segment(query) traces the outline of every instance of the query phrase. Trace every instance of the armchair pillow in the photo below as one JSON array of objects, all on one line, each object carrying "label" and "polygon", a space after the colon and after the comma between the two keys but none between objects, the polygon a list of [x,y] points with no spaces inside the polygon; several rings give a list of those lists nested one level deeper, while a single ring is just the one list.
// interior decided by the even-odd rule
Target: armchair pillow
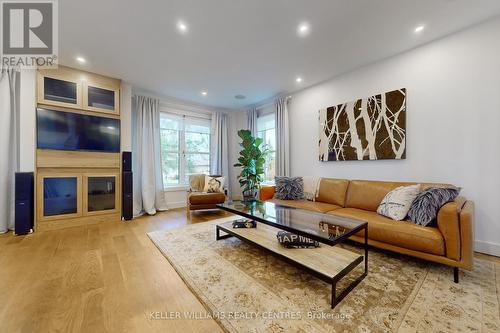
[{"label": "armchair pillow", "polygon": [[275,198],[283,200],[299,200],[304,198],[303,180],[302,177],[294,177],[276,176],[275,181],[276,189]]},{"label": "armchair pillow", "polygon": [[209,193],[223,193],[224,191],[223,187],[224,185],[224,177],[220,177],[208,176],[208,174],[205,178],[205,183],[203,191]]},{"label": "armchair pillow", "polygon": [[409,210],[413,202],[421,191],[421,186],[419,183],[418,185],[404,186],[398,187],[388,193],[384,198],[377,209],[377,213],[381,215],[385,216],[398,221],[402,220],[406,217]]}]

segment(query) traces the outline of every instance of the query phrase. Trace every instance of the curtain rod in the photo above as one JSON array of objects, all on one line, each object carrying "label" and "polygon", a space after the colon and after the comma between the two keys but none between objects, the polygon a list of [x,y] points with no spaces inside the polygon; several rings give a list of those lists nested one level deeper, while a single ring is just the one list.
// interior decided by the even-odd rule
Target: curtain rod
[{"label": "curtain rod", "polygon": [[[260,110],[267,107],[271,105],[274,105],[276,100],[277,99],[284,96],[279,96],[272,99],[272,100],[263,104],[259,105],[253,108],[257,109],[255,110]],[[289,95],[284,98],[286,98],[286,102],[290,101],[293,98],[291,97],[293,96]]]},{"label": "curtain rod", "polygon": [[178,115],[185,117],[188,117],[202,119],[212,119],[214,111],[199,109],[195,107],[190,108],[189,106],[180,104],[175,104],[164,100],[160,98],[154,97],[146,95],[135,94],[131,97],[136,98],[139,96],[144,96],[153,98],[159,100],[159,106],[160,112],[164,113],[168,113]]},{"label": "curtain rod", "polygon": [[182,110],[179,110],[179,112],[175,112],[176,110],[171,109],[169,110],[159,111],[162,113],[172,114],[176,115],[181,116],[184,118],[195,118],[207,120],[211,120],[212,118],[212,116],[208,114],[206,115],[198,114],[194,114],[190,113],[186,114],[182,113]]}]

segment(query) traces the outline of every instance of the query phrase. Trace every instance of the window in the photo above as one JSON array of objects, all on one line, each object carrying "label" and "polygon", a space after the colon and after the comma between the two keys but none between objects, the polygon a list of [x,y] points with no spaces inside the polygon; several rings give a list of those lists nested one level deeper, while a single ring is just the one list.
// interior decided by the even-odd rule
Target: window
[{"label": "window", "polygon": [[274,113],[270,113],[257,118],[257,136],[263,139],[265,144],[269,145],[270,152],[266,159],[265,169],[265,173],[264,177],[266,182],[274,182],[275,172],[276,146],[275,118]]},{"label": "window", "polygon": [[209,174],[210,168],[210,119],[199,118],[165,113],[161,113],[160,120],[161,151],[163,182],[165,187],[188,184],[189,175],[202,173]]}]

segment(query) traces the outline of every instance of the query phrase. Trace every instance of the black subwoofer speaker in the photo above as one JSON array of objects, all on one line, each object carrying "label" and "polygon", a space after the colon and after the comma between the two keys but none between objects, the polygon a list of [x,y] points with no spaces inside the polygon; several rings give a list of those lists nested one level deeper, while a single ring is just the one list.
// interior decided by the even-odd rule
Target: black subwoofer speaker
[{"label": "black subwoofer speaker", "polygon": [[133,217],[133,176],[132,172],[128,171],[124,171],[122,174],[122,216],[124,220],[131,220]]},{"label": "black subwoofer speaker", "polygon": [[15,174],[15,234],[20,235],[28,234],[33,227],[34,215],[34,172],[19,172]]}]

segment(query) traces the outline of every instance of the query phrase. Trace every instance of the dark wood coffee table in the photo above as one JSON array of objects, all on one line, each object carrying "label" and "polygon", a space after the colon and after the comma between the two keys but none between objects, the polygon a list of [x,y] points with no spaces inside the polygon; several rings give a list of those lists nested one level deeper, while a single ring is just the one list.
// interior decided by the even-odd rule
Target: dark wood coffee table
[{"label": "dark wood coffee table", "polygon": [[[366,222],[327,214],[323,214],[262,201],[244,202],[235,201],[217,205],[219,208],[250,219],[257,221],[257,228],[245,229],[232,228],[232,221],[216,225],[216,239],[218,240],[233,236],[269,251],[290,263],[306,270],[321,279],[332,284],[332,294],[331,307],[333,308],[352,290],[364,279],[368,272],[368,230]],[[282,246],[277,242],[276,234],[279,230],[284,230],[310,238],[326,245],[318,248],[300,249],[290,249]],[[336,246],[363,229],[365,240],[364,247],[364,256]],[[336,285],[340,280],[359,265],[364,261],[364,272],[337,295]]]}]

